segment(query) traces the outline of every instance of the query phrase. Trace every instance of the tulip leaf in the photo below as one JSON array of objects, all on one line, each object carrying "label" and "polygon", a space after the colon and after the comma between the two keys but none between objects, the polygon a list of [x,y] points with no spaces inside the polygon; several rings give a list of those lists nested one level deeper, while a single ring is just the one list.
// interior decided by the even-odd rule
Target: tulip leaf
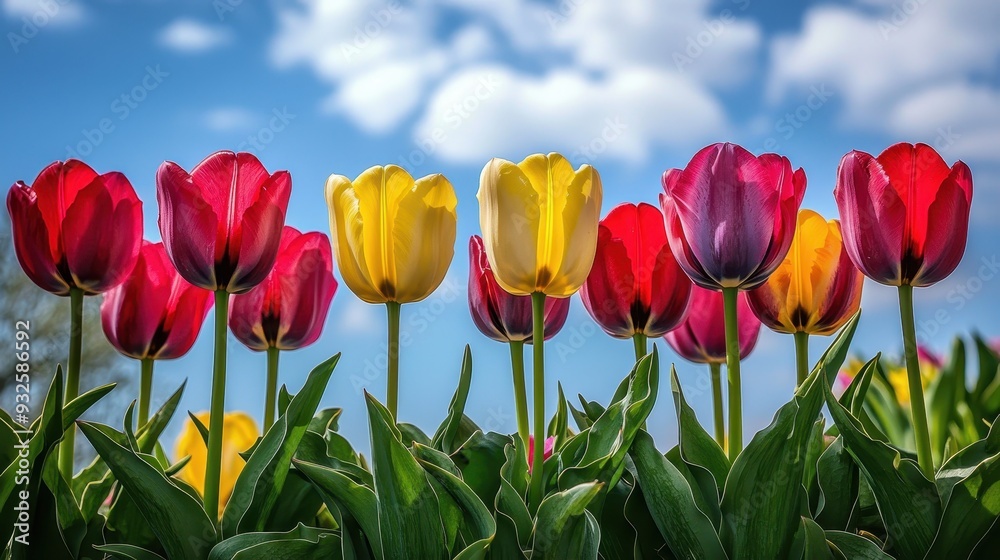
[{"label": "tulip leaf", "polygon": [[163,557],[156,553],[134,545],[118,543],[120,544],[106,544],[93,546],[96,550],[110,554],[115,558],[131,560],[165,560]]},{"label": "tulip leaf", "polygon": [[855,461],[872,492],[895,550],[903,560],[920,559],[931,545],[941,514],[941,505],[937,490],[932,482],[926,479],[914,460],[902,457],[898,451],[886,443],[870,438],[861,425],[836,399],[828,383],[825,388],[828,407],[841,433],[845,447]]},{"label": "tulip leaf", "polygon": [[403,422],[396,425],[401,434],[401,440],[406,447],[411,447],[416,443],[427,446],[431,446],[433,441],[418,427],[412,424]]},{"label": "tulip leaf", "polygon": [[880,547],[870,540],[857,534],[840,531],[831,531],[829,530],[825,532],[826,539],[830,545],[840,552],[844,557],[850,560],[892,560],[892,557],[882,551]]},{"label": "tulip leaf", "polygon": [[339,420],[342,413],[342,408],[327,408],[319,411],[310,421],[308,426],[308,430],[317,433],[323,437],[329,432],[336,432],[338,428]]},{"label": "tulip leaf", "polygon": [[341,354],[337,354],[315,367],[310,373],[302,388],[290,401],[285,411],[259,442],[236,481],[231,498],[222,518],[221,530],[224,537],[246,532],[263,531],[286,481],[293,456],[308,427]]},{"label": "tulip leaf", "polygon": [[531,559],[536,560],[560,559],[571,560],[597,559],[600,536],[600,528],[596,520],[587,507],[599,494],[603,486],[601,482],[589,482],[574,486],[566,490],[550,494],[542,500],[534,523]]},{"label": "tulip leaf", "polygon": [[462,512],[462,534],[465,542],[470,544],[459,554],[463,557],[476,558],[481,558],[492,541],[496,533],[496,524],[491,513],[476,494],[460,477],[437,465],[421,461],[422,466],[440,485],[445,490]]},{"label": "tulip leaf", "polygon": [[622,397],[610,405],[588,430],[578,435],[583,441],[582,453],[567,455],[569,447],[564,448],[560,456],[574,456],[572,464],[563,470],[558,477],[559,489],[568,489],[584,482],[597,480],[613,487],[621,473],[621,468],[633,440],[645,422],[655,403],[658,389],[658,353],[655,344],[652,352],[639,360],[633,371],[627,378],[627,387]]},{"label": "tulip leaf", "polygon": [[647,508],[667,545],[676,557],[718,560],[727,558],[716,530],[710,519],[696,505],[692,489],[683,475],[656,449],[652,439],[645,431],[640,431],[634,440],[630,452],[637,471],[638,479]]},{"label": "tulip leaf", "polygon": [[64,431],[70,429],[77,418],[92,407],[95,403],[112,391],[117,384],[111,383],[90,390],[74,399],[68,403],[63,407],[62,418],[62,424]]},{"label": "tulip leaf", "polygon": [[820,456],[817,462],[816,478],[819,489],[819,496],[815,518],[822,526],[846,529],[858,499],[858,488],[859,472],[853,460],[844,447],[843,438],[838,436]]},{"label": "tulip leaf", "polygon": [[567,425],[568,417],[568,413],[565,396],[560,381],[557,386],[558,401],[557,399],[557,410],[550,422],[547,429],[547,435],[550,437],[555,437],[554,446],[554,452],[558,452],[566,443],[569,434]]},{"label": "tulip leaf", "polygon": [[569,410],[575,421],[579,430],[581,431],[585,430],[591,426],[593,422],[591,420],[583,411],[575,408],[572,403],[568,403]]},{"label": "tulip leaf", "polygon": [[87,522],[80,510],[70,487],[68,483],[58,470],[58,456],[50,453],[46,458],[42,470],[43,481],[53,502],[55,513],[56,528],[63,544],[72,557],[79,556],[80,546],[87,532]]},{"label": "tulip leaf", "polygon": [[[780,408],[769,426],[756,434],[732,465],[725,488],[721,506],[723,518],[720,537],[732,558],[783,558],[788,556],[805,503],[800,503],[808,449],[814,426],[823,403],[821,385],[827,378],[830,369],[837,370],[844,357],[838,359],[845,332],[850,332],[850,326],[845,329],[799,388],[791,401]],[[842,353],[846,356],[846,344],[842,344]]]},{"label": "tulip leaf", "polygon": [[207,446],[209,437],[209,433],[208,429],[200,419],[192,412],[188,410],[188,415],[193,424],[202,438],[205,445]]},{"label": "tulip leaf", "polygon": [[431,446],[448,454],[452,453],[464,442],[456,441],[467,401],[472,379],[472,358],[470,346],[466,344],[463,356],[458,386],[449,405],[447,416],[433,436]]},{"label": "tulip leaf", "polygon": [[220,542],[211,551],[208,560],[321,560],[341,558],[341,544],[338,535],[330,531],[300,524],[287,532],[257,532],[240,534]]},{"label": "tulip leaf", "polygon": [[382,552],[381,533],[379,522],[378,499],[372,489],[354,480],[345,473],[316,464],[295,460],[295,467],[306,476],[322,494],[330,510],[344,508],[358,524],[371,546],[377,558],[386,558]]},{"label": "tulip leaf", "polygon": [[277,415],[280,416],[285,414],[292,398],[288,391],[286,386],[282,385],[278,390],[277,401]]},{"label": "tulip leaf", "polygon": [[803,560],[834,560],[834,556],[827,542],[826,536],[823,529],[814,521],[806,517],[801,517],[801,526],[803,533],[804,543]]},{"label": "tulip leaf", "polygon": [[511,437],[493,432],[487,434],[477,431],[459,450],[452,455],[452,459],[461,472],[463,481],[477,494],[482,502],[492,509],[494,501],[500,488],[501,480],[500,472],[506,460],[505,449],[508,445],[512,445],[513,441]]},{"label": "tulip leaf", "polygon": [[928,553],[928,558],[943,557],[967,558],[995,524],[1000,514],[1000,427],[995,422],[987,438],[961,451],[945,464],[938,473],[937,486],[945,505],[935,539]]},{"label": "tulip leaf", "polygon": [[401,442],[400,434],[388,410],[366,392],[366,397],[371,435],[372,463],[378,507],[378,516],[384,556],[390,558],[418,558],[431,560],[448,556],[438,500],[424,470]]},{"label": "tulip leaf", "polygon": [[497,534],[493,550],[501,558],[509,557],[499,554],[500,550],[506,550],[509,556],[515,556],[519,552],[529,549],[532,530],[532,519],[524,500],[528,482],[528,469],[524,450],[519,448],[519,440],[513,445],[507,445],[504,450],[505,462],[500,471],[501,480],[499,489],[494,502],[494,508],[496,512]]},{"label": "tulip leaf", "polygon": [[214,523],[208,516],[198,500],[174,484],[152,464],[155,460],[150,457],[146,460],[106,435],[97,425],[87,422],[77,422],[81,430],[108,465],[114,475],[118,479],[135,501],[142,504],[140,511],[170,558],[204,558],[218,538]]},{"label": "tulip leaf", "polygon": [[686,402],[676,371],[671,367],[671,388],[674,400],[678,426],[678,444],[680,456],[684,461],[693,468],[707,471],[713,478],[716,489],[716,504],[721,497],[721,489],[724,485],[731,466],[725,453],[715,440],[700,424],[693,409]]}]

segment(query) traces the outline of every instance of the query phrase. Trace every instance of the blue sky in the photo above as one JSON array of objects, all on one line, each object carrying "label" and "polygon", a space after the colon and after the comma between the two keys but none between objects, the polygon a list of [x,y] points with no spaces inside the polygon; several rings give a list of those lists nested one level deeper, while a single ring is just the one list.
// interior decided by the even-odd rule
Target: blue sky
[{"label": "blue sky", "polygon": [[[925,343],[941,352],[955,333],[1000,334],[999,246],[1000,108],[1000,5],[991,0],[873,0],[775,3],[756,0],[564,0],[560,2],[451,0],[329,2],[2,0],[3,71],[7,84],[0,92],[4,126],[0,163],[3,181],[32,180],[40,169],[56,159],[78,156],[100,171],[120,170],[130,178],[144,204],[146,238],[158,239],[154,176],[158,164],[171,159],[188,169],[219,148],[254,151],[270,170],[289,169],[294,181],[287,222],[303,230],[329,231],[322,184],[331,172],[353,177],[372,164],[400,163],[416,176],[442,172],[453,182],[459,198],[459,232],[453,264],[443,286],[427,301],[403,307],[403,328],[413,342],[402,351],[400,418],[432,432],[445,413],[457,376],[464,343],[473,346],[474,378],[467,412],[484,427],[509,433],[515,430],[507,348],[478,334],[466,309],[467,237],[478,232],[477,187],[481,167],[493,155],[517,161],[533,151],[561,151],[577,164],[592,163],[603,175],[605,212],[621,201],[656,202],[662,170],[682,166],[699,147],[715,141],[735,141],[755,152],[778,151],[806,170],[809,182],[804,204],[831,218],[837,214],[832,192],[839,157],[855,148],[877,153],[895,141],[927,142],[938,148],[949,163],[962,158],[973,168],[975,191],[969,242],[964,262],[949,279],[916,293],[918,329]],[[384,309],[362,303],[342,285],[333,302],[323,335],[313,347],[282,355],[281,380],[296,392],[311,367],[336,351],[344,354],[322,403],[345,408],[342,430],[362,449],[368,446],[362,387],[384,399]],[[556,381],[561,381],[567,393],[605,402],[631,363],[632,344],[604,336],[575,297],[566,327],[548,346],[548,410],[554,410]],[[744,403],[748,435],[765,426],[790,395],[794,381],[791,338],[762,330],[757,349],[744,365]],[[188,387],[182,407],[199,412],[209,403],[212,343],[206,328],[189,356],[157,366],[156,403],[187,377]],[[901,350],[894,289],[868,283],[863,300],[864,314],[853,349],[864,355]],[[248,351],[230,336],[228,404],[261,418],[265,356]],[[706,369],[678,361],[678,373],[703,423],[711,419]],[[677,440],[666,375],[649,426],[661,446]],[[829,340],[816,338],[811,351],[817,357]],[[661,342],[665,365],[678,360]]]}]

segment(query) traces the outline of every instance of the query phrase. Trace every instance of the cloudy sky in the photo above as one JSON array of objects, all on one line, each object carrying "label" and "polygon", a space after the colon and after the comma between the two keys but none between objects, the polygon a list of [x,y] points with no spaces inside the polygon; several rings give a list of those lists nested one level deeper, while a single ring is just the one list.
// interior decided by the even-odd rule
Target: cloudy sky
[{"label": "cloudy sky", "polygon": [[[53,160],[80,157],[100,171],[120,170],[130,178],[144,202],[147,238],[157,240],[154,170],[165,159],[189,168],[217,149],[254,151],[270,170],[289,169],[294,181],[287,222],[301,229],[328,231],[322,184],[331,172],[354,177],[370,165],[396,163],[418,176],[442,171],[453,182],[459,197],[459,237],[450,274],[436,294],[423,303],[404,306],[402,323],[412,343],[402,351],[400,418],[432,431],[444,414],[456,382],[463,344],[471,343],[475,366],[468,413],[489,430],[515,431],[507,350],[476,332],[466,305],[467,237],[479,232],[476,193],[481,166],[493,156],[516,160],[536,151],[562,151],[576,164],[591,163],[602,173],[606,211],[619,202],[656,202],[662,170],[682,166],[704,144],[728,139],[756,152],[778,151],[806,170],[810,182],[803,205],[835,217],[832,193],[838,159],[852,148],[877,153],[895,141],[927,142],[950,162],[961,158],[973,168],[976,188],[966,260],[948,280],[916,294],[919,335],[928,346],[942,352],[956,333],[1000,334],[998,306],[1000,178],[1000,4],[992,0],[872,0],[774,3],[755,0],[539,0],[297,1],[193,0],[176,1],[2,0],[3,134],[0,161],[2,181],[30,180]],[[368,447],[362,387],[384,399],[384,309],[362,303],[341,285],[319,343],[283,357],[281,379],[295,392],[312,366],[337,351],[345,353],[322,402],[345,408],[343,431],[362,448]],[[548,346],[548,410],[554,409],[556,381],[561,381],[567,393],[605,402],[630,365],[633,345],[604,336],[575,298],[566,328]],[[757,349],[744,366],[744,396],[749,435],[766,425],[777,407],[789,399],[794,379],[791,338],[763,331]],[[212,342],[204,331],[191,355],[157,367],[157,403],[187,376],[189,386],[182,406],[198,412],[209,405]],[[865,312],[854,349],[864,355],[901,350],[894,289],[869,283],[863,301]],[[264,358],[231,342],[229,404],[259,417],[263,401]],[[711,417],[706,370],[679,361],[679,375],[706,426]],[[677,440],[665,376],[650,430],[663,446]],[[818,357],[828,340],[815,339],[811,351]],[[677,358],[660,344],[667,365]]]}]

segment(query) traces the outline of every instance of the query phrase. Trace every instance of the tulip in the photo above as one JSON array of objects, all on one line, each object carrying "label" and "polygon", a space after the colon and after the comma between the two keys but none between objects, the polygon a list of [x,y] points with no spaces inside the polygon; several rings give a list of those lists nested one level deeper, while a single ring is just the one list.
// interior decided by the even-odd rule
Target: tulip
[{"label": "tulip", "polygon": [[187,353],[195,342],[205,318],[212,305],[212,294],[207,290],[193,286],[181,277],[171,263],[162,244],[144,241],[131,276],[122,283],[104,294],[101,309],[102,328],[109,342],[122,354],[141,362],[141,378],[137,425],[141,426],[148,421],[154,361],[179,358]]},{"label": "tulip", "polygon": [[774,331],[795,335],[798,383],[802,384],[809,372],[808,339],[810,334],[828,335],[837,331],[859,309],[864,276],[853,264],[844,248],[839,221],[835,220],[828,221],[812,210],[803,209],[799,212],[796,230],[790,250],[780,265],[764,284],[748,292],[750,306],[756,316]]},{"label": "tulip", "polygon": [[[11,219],[15,253],[24,272],[40,288],[57,295],[70,297],[71,318],[69,352],[63,405],[76,398],[79,391],[83,296],[102,293],[121,283],[135,264],[142,239],[142,212],[141,203],[128,179],[120,172],[111,172],[101,175],[81,161],[71,159],[64,162],[55,162],[41,171],[31,186],[19,181],[12,186],[7,196],[7,206]],[[67,480],[72,478],[75,435],[75,426],[67,430],[60,447],[59,470]]]},{"label": "tulip", "polygon": [[[938,376],[943,365],[940,358],[922,346],[918,344],[918,363],[920,364],[921,384],[921,389],[927,389]],[[903,367],[891,367],[887,369],[886,376],[899,404],[905,407],[912,407],[911,393],[908,383],[906,366]]]},{"label": "tulip", "polygon": [[370,167],[353,181],[341,175],[331,175],[326,182],[326,198],[329,209],[333,249],[342,278],[348,288],[365,302],[386,304],[388,320],[388,384],[387,409],[396,418],[398,396],[398,363],[400,304],[422,301],[442,283],[453,257],[457,225],[457,199],[451,183],[441,174],[430,175],[416,180],[401,167],[389,165]]},{"label": "tulip", "polygon": [[160,233],[167,253],[180,275],[191,284],[215,292],[215,351],[204,506],[211,517],[216,517],[219,487],[219,473],[222,449],[222,424],[225,407],[228,295],[246,292],[264,280],[275,263],[291,187],[291,178],[286,170],[270,174],[252,153],[221,151],[209,156],[189,173],[173,162],[163,162],[156,175]]},{"label": "tulip", "polygon": [[[482,238],[474,234],[469,242],[470,269],[468,289],[469,308],[474,322],[482,333],[493,340],[508,343],[511,354],[518,432],[522,442],[528,442],[528,417],[523,362],[523,345],[532,341],[531,297],[512,295],[503,290],[496,281],[485,253]],[[552,298],[545,301],[544,322],[544,334],[546,341],[559,332],[565,323],[569,310],[570,302],[568,298]]]},{"label": "tulip", "polygon": [[[222,425],[224,431],[220,490],[215,508],[216,518],[220,518],[235,486],[237,480],[245,465],[245,460],[239,455],[252,447],[260,436],[256,423],[250,416],[242,412],[225,413]],[[200,431],[191,419],[187,419],[177,440],[175,454],[178,459],[190,457],[189,461],[177,476],[203,495],[207,487],[205,475],[208,457],[206,445]],[[210,414],[206,412],[195,414],[202,426],[210,423]]]},{"label": "tulip", "polygon": [[917,353],[912,294],[913,287],[929,286],[947,277],[958,265],[965,251],[973,187],[971,171],[961,160],[949,167],[934,149],[924,144],[897,143],[876,157],[854,150],[843,157],[838,170],[838,180],[834,192],[844,229],[845,248],[852,261],[865,275],[880,283],[898,287],[898,291],[909,392],[914,395],[911,410],[919,464],[925,475],[933,480],[933,463]]},{"label": "tulip", "polygon": [[263,430],[267,431],[273,423],[277,385],[279,352],[283,350],[294,350],[310,345],[319,338],[331,302],[338,285],[332,274],[332,257],[329,238],[320,232],[302,233],[290,226],[284,226],[276,262],[273,269],[264,281],[246,293],[233,296],[229,312],[229,327],[238,340],[252,350],[267,352],[268,366]]},{"label": "tulip", "polygon": [[[542,453],[543,461],[549,459],[554,452],[555,436],[549,436],[544,441],[544,448]],[[528,468],[529,474],[532,470],[534,460],[533,456],[534,452],[534,447],[535,441],[533,436],[529,436],[528,443],[528,455],[527,453]]]},{"label": "tulip", "polygon": [[774,154],[755,156],[741,147],[730,143],[719,143],[703,148],[692,159],[684,170],[668,170],[661,179],[665,191],[660,197],[668,240],[677,261],[694,283],[704,288],[723,291],[727,353],[727,365],[730,388],[730,455],[733,460],[742,449],[742,404],[737,335],[737,291],[752,289],[764,283],[785,257],[792,242],[796,217],[806,186],[806,176],[801,168],[794,172],[787,158]]},{"label": "tulip", "polygon": [[[532,302],[534,371],[534,434],[545,433],[544,392],[544,321],[546,296],[565,298],[578,291],[586,280],[594,261],[602,196],[600,177],[590,165],[583,165],[576,171],[561,154],[532,154],[518,164],[495,158],[484,167],[477,196],[480,204],[480,221],[486,255],[497,282],[506,291],[514,295],[531,296]],[[544,482],[538,469],[531,477],[529,495],[533,504],[541,501]],[[534,449],[534,462],[542,463],[542,448]]]},{"label": "tulip", "polygon": [[678,326],[684,318],[690,296],[692,284],[677,263],[667,243],[663,215],[658,208],[645,203],[637,205],[625,203],[616,207],[600,222],[595,260],[590,273],[580,292],[585,308],[606,333],[617,338],[634,339],[636,361],[646,354],[648,337],[659,337]]},{"label": "tulip", "polygon": [[[716,439],[720,446],[725,446],[727,440],[725,432],[722,397],[721,366],[727,362],[727,334],[725,330],[723,293],[702,288],[696,285],[692,289],[686,317],[680,326],[664,335],[666,342],[684,359],[697,363],[706,363],[710,366],[713,394],[713,407]],[[739,359],[745,359],[756,345],[761,323],[751,312],[745,291],[737,295],[738,321],[736,330],[738,339]]]}]

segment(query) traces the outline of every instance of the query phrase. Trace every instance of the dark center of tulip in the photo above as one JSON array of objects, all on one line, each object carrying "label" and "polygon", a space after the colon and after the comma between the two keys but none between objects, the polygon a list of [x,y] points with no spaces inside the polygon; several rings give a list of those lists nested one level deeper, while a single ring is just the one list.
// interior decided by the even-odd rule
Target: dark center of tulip
[{"label": "dark center of tulip", "polygon": [[904,251],[901,260],[901,282],[908,285],[912,280],[916,278],[923,263],[922,256],[912,247],[907,247]]},{"label": "dark center of tulip", "polygon": [[169,335],[169,330],[166,329],[162,321],[158,324],[157,328],[152,337],[148,348],[147,357],[154,358],[154,360],[166,343]]},{"label": "dark center of tulip", "polygon": [[394,284],[388,280],[384,280],[381,284],[379,288],[382,294],[386,298],[391,301],[395,299],[396,295]]},{"label": "dark center of tulip", "polygon": [[797,306],[792,312],[790,317],[792,325],[799,330],[804,330],[809,322],[809,314],[802,306]]},{"label": "dark center of tulip", "polygon": [[264,338],[268,345],[273,347],[276,346],[280,328],[280,319],[275,314],[268,313],[263,316],[261,323]]},{"label": "dark center of tulip", "polygon": [[630,313],[635,331],[639,333],[643,332],[649,320],[650,310],[648,306],[644,305],[642,301],[637,297],[631,304]]},{"label": "dark center of tulip", "polygon": [[536,290],[541,291],[552,281],[552,273],[547,267],[543,267],[538,270],[536,277]]}]

